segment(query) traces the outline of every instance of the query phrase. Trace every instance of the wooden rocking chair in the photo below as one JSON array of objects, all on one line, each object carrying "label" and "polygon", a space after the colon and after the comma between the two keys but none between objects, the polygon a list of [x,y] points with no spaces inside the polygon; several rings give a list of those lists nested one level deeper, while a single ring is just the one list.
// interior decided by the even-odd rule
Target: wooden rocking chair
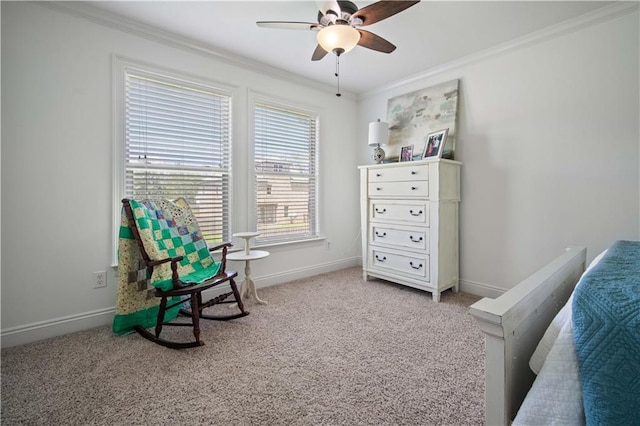
[{"label": "wooden rocking chair", "polygon": [[[154,334],[148,331],[149,324],[135,324],[132,328],[142,336],[160,345],[176,349],[200,346],[204,344],[200,337],[200,319],[220,320],[224,321],[239,318],[250,314],[244,308],[235,280],[238,272],[226,270],[226,260],[227,250],[231,243],[223,243],[209,249],[186,201],[181,204],[165,200],[155,200],[137,201],[123,198],[123,208],[130,231],[137,244],[145,268],[142,272],[146,277],[142,280],[131,280],[139,285],[144,282],[142,290],[147,292],[151,297],[160,298]],[[166,340],[160,337],[163,326],[192,326],[195,340],[184,342]],[[240,313],[216,316],[203,314],[204,309],[220,303],[236,303]],[[202,292],[225,283],[229,284],[231,290],[203,303]],[[171,322],[179,314],[191,317],[191,322]],[[211,252],[222,250],[221,262],[214,261]],[[234,300],[225,300],[232,294]]]}]

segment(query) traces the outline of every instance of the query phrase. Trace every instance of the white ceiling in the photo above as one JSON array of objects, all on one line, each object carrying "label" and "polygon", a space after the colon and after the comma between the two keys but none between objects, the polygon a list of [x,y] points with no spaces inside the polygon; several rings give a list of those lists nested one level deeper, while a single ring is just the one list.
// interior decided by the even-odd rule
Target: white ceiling
[{"label": "white ceiling", "polygon": [[[359,47],[343,55],[340,60],[340,84],[342,89],[356,94],[371,91],[383,85],[404,79],[476,53],[489,49],[601,8],[615,2],[590,1],[424,1],[394,16],[364,28],[388,40],[398,47],[392,54],[385,54]],[[226,55],[230,53],[327,84],[335,86],[335,56],[329,55],[314,63],[310,59],[316,45],[315,32],[258,28],[256,24],[257,20],[272,20],[317,22],[317,4],[313,1],[92,1],[82,6],[88,9],[99,8],[101,14],[113,14],[190,39]],[[361,8],[374,2],[355,0],[355,4]]]}]

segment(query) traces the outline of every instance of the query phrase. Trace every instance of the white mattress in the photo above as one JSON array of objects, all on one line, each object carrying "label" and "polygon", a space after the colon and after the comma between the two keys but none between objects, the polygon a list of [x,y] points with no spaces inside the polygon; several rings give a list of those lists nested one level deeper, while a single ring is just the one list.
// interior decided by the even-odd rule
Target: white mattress
[{"label": "white mattress", "polygon": [[[538,375],[519,410],[512,425],[585,425],[585,420],[577,361],[573,337],[572,317],[571,313],[572,295],[566,304],[553,320],[540,342],[530,361],[530,367]],[[584,273],[583,276],[599,261],[607,250],[594,259]],[[576,286],[581,284],[582,278]]]}]

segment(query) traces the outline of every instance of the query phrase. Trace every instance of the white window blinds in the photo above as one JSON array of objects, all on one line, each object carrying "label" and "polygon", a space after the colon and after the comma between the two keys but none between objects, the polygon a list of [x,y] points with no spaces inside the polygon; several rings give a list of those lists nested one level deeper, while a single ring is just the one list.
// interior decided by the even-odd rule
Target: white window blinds
[{"label": "white window blinds", "polygon": [[254,163],[255,169],[256,217],[257,231],[262,234],[257,238],[257,242],[262,244],[302,240],[318,237],[317,221],[317,162],[318,116],[290,108],[270,104],[266,102],[255,102],[254,107]]},{"label": "white window blinds", "polygon": [[128,69],[125,76],[125,196],[136,199],[149,198],[186,198],[194,212],[206,240],[210,243],[230,240],[230,189],[231,97],[210,87]]}]

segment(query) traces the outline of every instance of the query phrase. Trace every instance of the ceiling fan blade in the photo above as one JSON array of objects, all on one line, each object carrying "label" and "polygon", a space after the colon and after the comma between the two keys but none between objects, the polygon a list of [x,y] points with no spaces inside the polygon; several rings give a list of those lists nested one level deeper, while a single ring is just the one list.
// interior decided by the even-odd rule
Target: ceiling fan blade
[{"label": "ceiling fan blade", "polygon": [[327,11],[332,11],[337,17],[341,17],[341,10],[337,0],[324,0],[326,1],[317,0],[316,2],[320,11],[323,15],[327,15]]},{"label": "ceiling fan blade", "polygon": [[363,8],[354,13],[352,18],[358,18],[363,21],[359,26],[364,26],[373,24],[396,14],[420,2],[420,0],[415,1],[397,1],[379,1]]},{"label": "ceiling fan blade", "polygon": [[277,29],[302,30],[312,30],[320,25],[318,23],[300,22],[274,21],[257,21],[256,23],[258,27]]},{"label": "ceiling fan blade", "polygon": [[327,52],[318,44],[312,56],[312,61],[317,61],[322,59],[328,52]]},{"label": "ceiling fan blade", "polygon": [[361,35],[358,45],[364,47],[377,51],[385,53],[389,53],[393,52],[397,47],[391,43],[383,38],[366,30],[358,29]]}]

